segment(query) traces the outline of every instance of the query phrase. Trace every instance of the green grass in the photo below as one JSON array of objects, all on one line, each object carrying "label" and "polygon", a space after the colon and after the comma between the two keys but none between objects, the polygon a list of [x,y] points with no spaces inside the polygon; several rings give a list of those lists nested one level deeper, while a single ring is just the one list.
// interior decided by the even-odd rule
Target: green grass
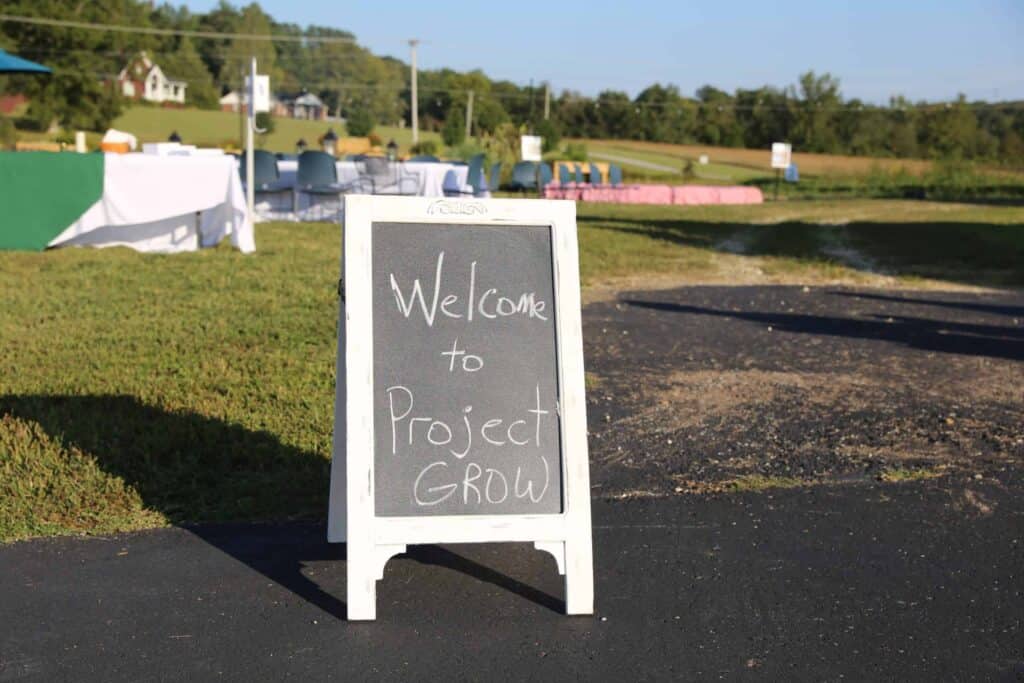
[{"label": "green grass", "polygon": [[[240,138],[239,115],[235,113],[193,109],[173,109],[149,107],[133,107],[128,109],[113,123],[113,127],[136,135],[141,142],[165,141],[176,130],[186,143],[207,146],[222,146],[229,142],[237,142]],[[332,127],[339,136],[344,135],[342,126],[334,122],[318,122],[275,117],[275,129],[260,146],[271,151],[284,152],[293,152],[297,141],[302,137],[312,146],[316,146],[316,140]],[[411,129],[377,125],[375,132],[386,142],[393,139],[404,149],[411,145]],[[420,140],[441,140],[438,134],[421,131]]]},{"label": "green grass", "polygon": [[756,179],[773,177],[770,169],[760,170],[738,165],[710,161],[705,165],[698,164],[696,159],[692,159],[695,178],[684,179],[681,173],[685,163],[690,158],[680,155],[621,146],[608,141],[586,141],[587,149],[593,159],[600,161],[607,160],[593,153],[613,155],[620,158],[649,162],[675,169],[680,173],[665,173],[624,161],[616,161],[631,178],[642,178],[678,184],[683,182],[702,184],[739,184]]},{"label": "green grass", "polygon": [[927,468],[909,468],[898,467],[886,469],[880,474],[880,480],[891,483],[895,483],[926,480],[941,477],[945,472],[945,468],[941,467]]},{"label": "green grass", "polygon": [[807,484],[807,483],[794,478],[777,476],[768,476],[756,475],[746,475],[730,481],[726,489],[737,492],[757,492],[775,489],[795,488]]},{"label": "green grass", "polygon": [[[76,532],[101,533],[189,522],[323,517],[326,506],[332,426],[340,229],[331,224],[261,224],[257,229],[257,252],[246,257],[226,247],[175,256],[141,255],[125,249],[64,249],[41,253],[0,252],[0,441],[0,540]],[[825,274],[857,275],[856,268],[836,265],[821,249],[835,232],[912,278],[920,272],[951,273],[955,281],[974,284],[1009,281],[1024,285],[1024,209],[902,202],[785,203],[748,207],[644,207],[579,205],[581,268],[587,286],[623,278],[666,277],[695,283],[720,278],[738,261],[778,265],[790,282],[813,281]],[[722,240],[744,238],[747,255],[723,254]],[[847,225],[819,226],[820,220],[851,220]],[[601,378],[586,378],[592,388]]]},{"label": "green grass", "polygon": [[[1024,286],[1024,208],[919,202],[847,200],[841,201],[787,202],[747,206],[667,207],[578,204],[581,230],[581,273],[586,283],[628,277],[637,273],[674,273],[693,281],[730,281],[733,266],[745,264],[759,268],[766,277],[805,282],[825,282],[843,279],[854,283],[865,282],[878,272],[915,282],[930,279],[975,285]],[[731,258],[722,253],[733,246],[742,253]]]}]

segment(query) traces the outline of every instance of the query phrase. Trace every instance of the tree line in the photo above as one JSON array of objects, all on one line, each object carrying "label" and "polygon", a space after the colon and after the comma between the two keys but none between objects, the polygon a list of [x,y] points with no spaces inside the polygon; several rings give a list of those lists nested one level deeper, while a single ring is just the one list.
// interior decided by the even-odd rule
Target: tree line
[{"label": "tree line", "polygon": [[[454,140],[463,135],[469,92],[473,91],[473,134],[491,134],[506,122],[536,131],[552,141],[562,137],[611,138],[765,149],[774,141],[788,141],[801,151],[912,158],[959,158],[1024,164],[1024,102],[957,101],[938,104],[910,101],[898,95],[882,106],[843,97],[838,79],[829,74],[804,73],[793,86],[724,91],[708,84],[689,97],[672,85],[653,84],[635,96],[609,89],[591,97],[571,90],[550,94],[549,117],[544,119],[545,84],[525,85],[490,78],[481,71],[461,72],[444,69],[419,71],[419,125]],[[224,0],[210,12],[198,13],[168,4],[154,6],[142,0],[6,0],[5,13],[99,23],[215,32],[343,39],[338,42],[279,42],[120,33],[0,22],[0,47],[51,66],[56,72],[51,79],[8,77],[5,90],[25,93],[31,100],[27,121],[42,127],[55,120],[65,127],[103,130],[126,104],[112,86],[113,77],[137,50],[147,50],[168,76],[188,81],[188,103],[194,107],[215,108],[222,93],[239,88],[250,56],[256,55],[262,73],[270,73],[275,91],[289,96],[312,91],[324,101],[331,115],[391,125],[409,123],[411,93],[408,65],[399,59],[377,56],[359,45],[352,34],[339,29],[277,22],[256,3],[237,8]]]}]

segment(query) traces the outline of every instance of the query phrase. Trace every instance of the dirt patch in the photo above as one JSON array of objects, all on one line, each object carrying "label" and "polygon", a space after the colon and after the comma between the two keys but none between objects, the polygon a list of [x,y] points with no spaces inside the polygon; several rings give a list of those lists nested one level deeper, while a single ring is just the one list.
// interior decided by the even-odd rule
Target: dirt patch
[{"label": "dirt patch", "polygon": [[629,497],[730,491],[753,483],[769,488],[800,482],[805,484],[909,481],[997,472],[1024,464],[1024,427],[1021,422],[1024,388],[1024,330],[1013,314],[1024,302],[964,295],[850,293],[803,287],[696,287],[669,292],[633,294],[587,309],[588,371],[599,377],[588,397],[591,454],[596,495]]},{"label": "dirt patch", "polygon": [[862,253],[838,247],[827,254],[843,267],[816,270],[812,268],[783,271],[767,268],[763,257],[747,255],[740,252],[723,251],[711,255],[710,266],[697,269],[682,269],[672,272],[638,274],[590,281],[582,289],[582,301],[584,305],[617,300],[620,293],[627,291],[658,291],[693,285],[743,286],[758,285],[852,286],[890,291],[912,291],[917,290],[983,293],[1005,291],[993,288],[938,279],[917,277],[905,280],[895,276],[873,271],[874,266]]},{"label": "dirt patch", "polygon": [[872,380],[849,375],[818,373],[776,372],[759,370],[676,372],[641,394],[641,400],[649,406],[629,420],[652,420],[663,424],[665,432],[696,426],[708,418],[719,419],[728,415],[755,409],[757,405],[777,400],[784,390],[796,390],[802,394],[805,401],[813,405],[833,405],[840,399],[849,407],[858,407],[868,400],[865,391],[878,385]]}]

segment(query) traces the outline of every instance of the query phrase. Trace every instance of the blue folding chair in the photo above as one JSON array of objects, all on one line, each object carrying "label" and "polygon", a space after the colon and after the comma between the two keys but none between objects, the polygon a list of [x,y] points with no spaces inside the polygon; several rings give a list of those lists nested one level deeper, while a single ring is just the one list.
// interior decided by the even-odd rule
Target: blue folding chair
[{"label": "blue folding chair", "polygon": [[609,182],[613,187],[617,187],[623,184],[622,168],[615,164],[611,164],[609,168]]},{"label": "blue folding chair", "polygon": [[599,186],[603,184],[602,182],[603,178],[599,168],[592,163],[589,164],[590,172],[590,184],[594,186]]},{"label": "blue folding chair", "polygon": [[352,185],[342,185],[338,183],[336,163],[335,158],[326,152],[311,150],[299,154],[296,185],[294,189],[293,200],[293,212],[297,212],[297,198],[299,193],[304,193],[316,196],[332,196],[340,202],[340,197],[346,190],[351,189]]},{"label": "blue folding chair", "polygon": [[[278,160],[275,154],[264,150],[254,150],[253,157],[254,174],[253,183],[254,196],[265,195],[275,195],[293,192],[292,188],[280,185],[280,175],[278,165]],[[247,181],[246,174],[246,156],[243,154],[238,157],[239,173],[244,185]]]},{"label": "blue folding chair", "polygon": [[540,188],[541,190],[553,181],[553,175],[551,167],[545,163],[539,163],[540,183]]},{"label": "blue folding chair", "polygon": [[564,164],[558,164],[558,171],[559,181],[560,185],[567,186],[573,184],[574,181],[569,171],[567,166]]},{"label": "blue folding chair", "polygon": [[535,162],[525,161],[517,162],[513,167],[510,189],[524,192],[528,190],[536,189],[537,179],[537,171]]},{"label": "blue folding chair", "polygon": [[584,184],[583,174],[581,168],[579,164],[574,164],[574,174],[575,182],[579,185]]}]

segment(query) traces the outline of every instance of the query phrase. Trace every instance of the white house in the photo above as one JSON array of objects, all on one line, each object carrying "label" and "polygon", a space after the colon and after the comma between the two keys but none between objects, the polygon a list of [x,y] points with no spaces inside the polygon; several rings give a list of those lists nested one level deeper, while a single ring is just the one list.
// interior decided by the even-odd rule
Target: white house
[{"label": "white house", "polygon": [[117,82],[121,92],[126,97],[132,99],[140,99],[156,103],[167,103],[184,104],[186,100],[186,94],[187,82],[170,78],[166,76],[160,67],[151,61],[146,53],[142,51],[136,55],[118,75]]}]

